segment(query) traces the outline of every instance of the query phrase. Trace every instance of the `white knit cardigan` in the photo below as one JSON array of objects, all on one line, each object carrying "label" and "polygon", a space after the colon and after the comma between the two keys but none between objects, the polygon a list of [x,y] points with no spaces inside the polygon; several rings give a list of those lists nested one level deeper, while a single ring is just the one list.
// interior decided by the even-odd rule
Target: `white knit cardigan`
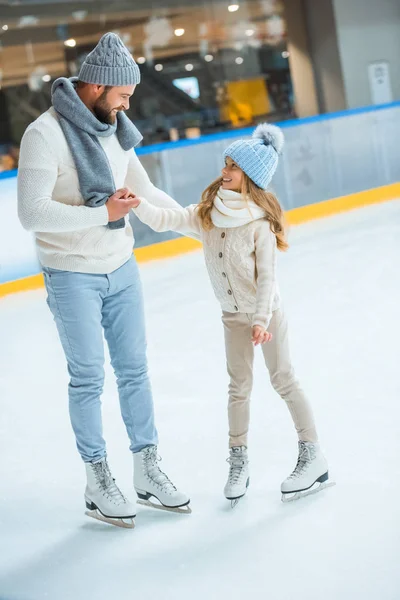
[{"label": "white knit cardigan", "polygon": [[[251,325],[260,325],[267,328],[272,316],[272,312],[281,306],[276,277],[276,238],[270,228],[270,224],[258,207],[250,207],[250,211],[240,195],[233,192],[219,191],[219,197],[226,209],[221,211],[221,203],[216,204],[220,216],[218,220],[219,226],[207,231],[202,228],[196,205],[177,209],[156,208],[143,199],[134,211],[140,220],[156,231],[161,232],[171,230],[194,237],[202,241],[206,265],[213,289],[223,311],[234,313],[238,312],[251,314]],[[239,219],[245,220],[245,224],[237,223]]]}]

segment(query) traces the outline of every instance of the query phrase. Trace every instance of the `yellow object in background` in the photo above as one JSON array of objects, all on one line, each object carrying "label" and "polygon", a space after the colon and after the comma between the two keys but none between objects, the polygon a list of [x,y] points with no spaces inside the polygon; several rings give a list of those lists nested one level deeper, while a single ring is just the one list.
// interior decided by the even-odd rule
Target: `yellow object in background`
[{"label": "yellow object in background", "polygon": [[231,121],[233,126],[243,126],[247,124],[251,124],[255,117],[270,113],[270,105],[265,81],[262,77],[256,79],[236,81],[227,83],[223,91],[221,102],[221,118],[225,121]]}]

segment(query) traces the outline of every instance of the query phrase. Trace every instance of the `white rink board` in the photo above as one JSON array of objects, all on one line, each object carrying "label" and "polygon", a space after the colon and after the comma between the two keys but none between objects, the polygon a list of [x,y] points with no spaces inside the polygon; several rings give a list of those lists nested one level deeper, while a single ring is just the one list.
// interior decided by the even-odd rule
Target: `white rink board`
[{"label": "white rink board", "polygon": [[40,273],[40,266],[36,254],[34,238],[33,234],[24,230],[19,222],[17,210],[17,179],[14,177],[9,179],[0,180],[0,205],[1,209],[0,230],[0,284],[9,281],[35,274]]}]

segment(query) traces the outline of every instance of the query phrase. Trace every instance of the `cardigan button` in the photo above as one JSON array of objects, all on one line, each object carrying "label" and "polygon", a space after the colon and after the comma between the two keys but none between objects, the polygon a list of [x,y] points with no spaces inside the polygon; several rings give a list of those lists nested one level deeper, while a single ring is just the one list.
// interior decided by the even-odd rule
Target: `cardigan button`
[{"label": "cardigan button", "polygon": [[225,279],[227,276],[225,272],[222,272],[222,275]]},{"label": "cardigan button", "polygon": [[228,290],[228,294],[231,295],[232,295],[232,291],[230,290]]},{"label": "cardigan button", "polygon": [[238,311],[239,310],[237,306],[234,306],[235,311]]},{"label": "cardigan button", "polygon": [[221,238],[225,238],[225,234],[226,235],[224,231],[221,235]]},{"label": "cardigan button", "polygon": [[223,256],[222,252],[219,253],[219,258],[222,258]]}]

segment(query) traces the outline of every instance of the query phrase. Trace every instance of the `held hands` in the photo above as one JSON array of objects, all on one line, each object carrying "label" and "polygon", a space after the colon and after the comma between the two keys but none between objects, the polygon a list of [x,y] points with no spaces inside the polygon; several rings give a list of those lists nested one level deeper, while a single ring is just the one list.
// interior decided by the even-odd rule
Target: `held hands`
[{"label": "held hands", "polygon": [[106,204],[107,209],[110,222],[119,220],[127,215],[132,208],[136,208],[140,203],[140,199],[135,196],[128,188],[123,188],[118,190],[111,196],[109,198]]},{"label": "held hands", "polygon": [[[131,209],[138,207],[141,201],[140,198],[136,197],[128,188],[123,188],[116,191],[108,200],[106,204],[110,221],[117,221],[127,215]],[[252,341],[255,346],[269,342],[272,340],[272,334],[267,331],[263,326],[255,325],[252,329]]]},{"label": "held hands", "polygon": [[254,345],[255,346],[269,342],[272,340],[272,334],[268,332],[265,328],[258,325],[254,325],[252,329],[252,341]]}]

